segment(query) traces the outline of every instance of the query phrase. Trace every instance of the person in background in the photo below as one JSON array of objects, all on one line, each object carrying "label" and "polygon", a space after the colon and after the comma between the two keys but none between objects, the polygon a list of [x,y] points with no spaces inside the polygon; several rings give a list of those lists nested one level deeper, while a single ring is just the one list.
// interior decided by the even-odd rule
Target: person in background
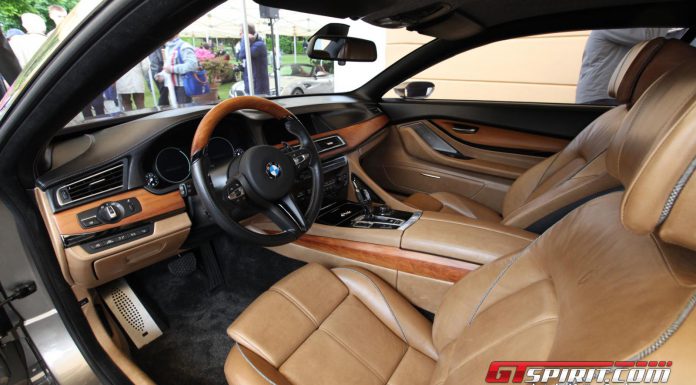
[{"label": "person in background", "polygon": [[22,25],[26,31],[26,34],[14,36],[10,39],[10,44],[21,66],[24,67],[27,63],[39,49],[46,39],[46,24],[42,17],[36,14],[30,13],[25,13],[21,15]]},{"label": "person in background", "polygon": [[[48,8],[48,13],[49,17],[54,23],[56,27],[62,23],[63,19],[67,16],[67,12],[65,8],[59,5],[52,4]],[[55,29],[49,32],[49,36]]]},{"label": "person in background", "polygon": [[[245,38],[249,39],[250,55],[252,66],[254,89],[254,95],[266,95],[270,94],[269,84],[268,61],[268,52],[265,42],[257,36],[254,24],[248,24],[248,36]],[[250,95],[249,83],[247,65],[247,56],[245,50],[245,45],[242,41],[236,58],[241,61],[244,68],[243,77],[245,88],[245,94]],[[239,35],[244,38],[243,28]]]},{"label": "person in background", "polygon": [[[148,58],[150,62],[150,79],[155,80],[158,74],[163,71],[163,54],[164,48],[162,47],[151,53]],[[159,94],[159,98],[157,104],[159,106],[168,105],[168,89],[164,85],[163,81],[155,81],[154,85],[158,90]]]},{"label": "person in background", "polygon": [[145,104],[144,100],[145,92],[145,84],[150,68],[150,62],[148,58],[146,58],[116,81],[115,86],[120,102],[120,103],[125,111],[129,111],[133,110],[133,104],[135,105],[135,109],[145,109]]},{"label": "person in background", "polygon": [[157,76],[156,80],[164,82],[163,76],[168,76],[172,83],[174,88],[177,104],[190,103],[191,99],[185,92],[183,85],[183,75],[197,70],[198,64],[194,49],[190,44],[181,39],[176,35],[166,43],[163,56],[163,70]]},{"label": "person in background", "polygon": [[83,108],[82,113],[84,118],[89,118],[99,116],[105,114],[105,108],[104,103],[105,99],[103,93],[101,93],[87,105]]},{"label": "person in background", "polygon": [[0,76],[6,81],[8,85],[12,85],[18,75],[21,71],[21,67],[11,48],[9,43],[2,31],[0,29]]},{"label": "person in background", "polygon": [[10,28],[5,34],[6,38],[8,42],[15,36],[24,35],[24,33],[22,30],[15,28]]},{"label": "person in background", "polygon": [[616,100],[608,96],[608,87],[612,74],[627,52],[637,43],[659,37],[665,37],[670,30],[669,28],[634,28],[632,29],[621,29],[593,30],[588,37],[583,54],[579,79],[576,90],[576,103],[583,104],[616,105]]}]

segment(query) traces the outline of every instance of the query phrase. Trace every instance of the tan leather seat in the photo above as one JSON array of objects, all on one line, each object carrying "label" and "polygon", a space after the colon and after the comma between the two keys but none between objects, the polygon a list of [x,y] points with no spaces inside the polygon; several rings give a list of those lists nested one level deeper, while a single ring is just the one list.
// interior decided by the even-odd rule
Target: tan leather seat
[{"label": "tan leather seat", "polygon": [[459,214],[482,220],[500,221],[504,224],[540,233],[584,201],[617,187],[619,183],[606,172],[604,156],[608,144],[633,104],[653,82],[670,69],[674,68],[688,58],[696,56],[696,49],[681,41],[659,38],[638,44],[629,52],[617,68],[610,82],[609,92],[621,105],[602,114],[569,143],[565,149],[534,166],[519,177],[512,185],[504,198],[502,215],[468,198],[455,194],[439,192],[434,194],[416,193],[407,198],[404,202],[412,207],[427,211],[440,211]]},{"label": "tan leather seat", "polygon": [[359,268],[338,268],[331,270],[310,264],[279,282],[259,298],[228,328],[229,335],[236,341],[224,368],[229,384],[393,384],[483,384],[491,361],[616,361],[672,360],[669,385],[690,385],[696,376],[696,248],[696,178],[690,177],[696,167],[696,60],[692,59],[656,82],[630,111],[609,148],[606,157],[608,171],[625,187],[625,192],[615,192],[597,198],[574,210],[522,251],[494,261],[465,276],[449,290],[436,315],[433,325],[413,308],[395,290],[375,276]]}]

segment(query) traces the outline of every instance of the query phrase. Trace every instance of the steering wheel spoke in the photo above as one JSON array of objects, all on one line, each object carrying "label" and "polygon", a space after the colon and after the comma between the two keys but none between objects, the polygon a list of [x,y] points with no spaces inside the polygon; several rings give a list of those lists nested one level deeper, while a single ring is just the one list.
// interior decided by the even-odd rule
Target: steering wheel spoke
[{"label": "steering wheel spoke", "polygon": [[270,219],[284,231],[299,234],[306,232],[308,228],[307,222],[303,213],[292,194],[288,194],[279,201],[269,206],[265,213]]},{"label": "steering wheel spoke", "polygon": [[299,172],[304,170],[308,168],[311,163],[312,159],[311,151],[305,147],[301,147],[297,149],[287,153],[287,156],[292,159],[295,166],[295,169]]},{"label": "steering wheel spoke", "polygon": [[222,191],[223,198],[226,203],[235,205],[236,206],[246,203],[247,199],[247,194],[239,178],[230,178],[225,186]]}]

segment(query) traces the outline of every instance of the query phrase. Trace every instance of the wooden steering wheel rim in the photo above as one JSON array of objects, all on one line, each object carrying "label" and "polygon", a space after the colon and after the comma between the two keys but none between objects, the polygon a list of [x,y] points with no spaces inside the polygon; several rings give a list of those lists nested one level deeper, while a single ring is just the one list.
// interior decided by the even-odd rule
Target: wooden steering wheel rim
[{"label": "wooden steering wheel rim", "polygon": [[203,117],[196,130],[193,138],[191,150],[191,158],[193,159],[196,154],[205,148],[209,141],[216,127],[224,117],[233,112],[244,109],[252,109],[264,112],[272,116],[277,119],[283,119],[294,116],[291,112],[273,101],[263,98],[255,96],[240,96],[221,101],[215,106]]}]

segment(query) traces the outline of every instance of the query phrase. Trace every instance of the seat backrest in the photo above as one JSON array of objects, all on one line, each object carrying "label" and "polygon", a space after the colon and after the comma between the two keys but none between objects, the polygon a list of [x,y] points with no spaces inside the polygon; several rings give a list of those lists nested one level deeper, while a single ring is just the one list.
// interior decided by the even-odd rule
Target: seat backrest
[{"label": "seat backrest", "polygon": [[604,155],[608,145],[631,107],[652,83],[669,70],[674,68],[689,58],[696,57],[696,49],[681,41],[672,39],[659,38],[640,43],[631,49],[617,67],[609,85],[609,94],[622,104],[601,115],[586,128],[560,152],[534,166],[515,181],[506,195],[503,206],[503,224],[527,229],[534,232],[540,233],[586,200],[617,187],[619,183],[606,172]]},{"label": "seat backrest", "polygon": [[581,206],[562,219],[520,253],[502,258],[469,274],[448,292],[435,318],[433,340],[440,358],[430,384],[482,384],[492,361],[672,361],[669,384],[690,384],[696,376],[696,285],[696,178],[691,178],[696,162],[696,59],[690,59],[654,83],[628,113],[607,151],[606,158],[608,172],[621,183],[625,190],[604,195]]}]

